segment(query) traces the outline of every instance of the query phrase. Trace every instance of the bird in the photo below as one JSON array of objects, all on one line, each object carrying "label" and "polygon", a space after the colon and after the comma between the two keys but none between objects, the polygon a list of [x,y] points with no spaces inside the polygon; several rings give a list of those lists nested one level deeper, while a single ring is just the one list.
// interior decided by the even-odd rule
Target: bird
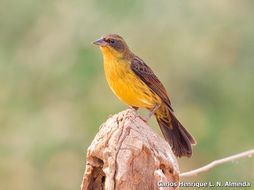
[{"label": "bird", "polygon": [[192,145],[196,144],[194,137],[187,131],[176,117],[167,92],[164,86],[148,65],[140,58],[133,53],[123,38],[117,34],[107,34],[92,43],[99,47],[103,56],[103,64],[107,82],[114,94],[124,103],[136,110],[140,108],[144,108],[149,110],[148,117],[143,121],[147,121],[153,114],[155,116],[164,137],[171,147],[175,156],[178,157],[192,157]]}]

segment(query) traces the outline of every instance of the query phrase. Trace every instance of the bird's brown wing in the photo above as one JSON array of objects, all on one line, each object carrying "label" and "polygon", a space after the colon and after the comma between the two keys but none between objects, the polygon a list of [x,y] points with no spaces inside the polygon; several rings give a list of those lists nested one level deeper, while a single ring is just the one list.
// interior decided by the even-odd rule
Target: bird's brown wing
[{"label": "bird's brown wing", "polygon": [[169,101],[168,95],[165,88],[162,83],[161,83],[157,77],[153,72],[149,66],[145,64],[145,62],[141,59],[138,57],[136,56],[132,59],[131,64],[131,68],[134,73],[148,86],[151,90],[159,96],[166,105],[173,111],[170,100]]}]

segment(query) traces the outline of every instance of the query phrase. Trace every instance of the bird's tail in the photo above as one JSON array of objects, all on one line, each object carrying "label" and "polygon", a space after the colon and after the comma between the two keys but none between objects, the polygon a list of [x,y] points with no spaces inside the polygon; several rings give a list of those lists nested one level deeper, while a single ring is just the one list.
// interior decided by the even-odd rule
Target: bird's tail
[{"label": "bird's tail", "polygon": [[170,144],[174,153],[177,157],[188,156],[186,157],[191,157],[192,153],[192,144],[196,144],[195,140],[192,136],[183,126],[178,120],[171,109],[166,105],[164,104],[156,111],[155,115],[158,123],[166,141]]}]

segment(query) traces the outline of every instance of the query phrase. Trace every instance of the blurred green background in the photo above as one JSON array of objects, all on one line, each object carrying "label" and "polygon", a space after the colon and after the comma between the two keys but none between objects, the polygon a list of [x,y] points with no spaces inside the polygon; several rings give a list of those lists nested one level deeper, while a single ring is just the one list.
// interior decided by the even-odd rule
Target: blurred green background
[{"label": "blurred green background", "polygon": [[[124,37],[134,52],[145,60],[153,69],[168,89],[176,113],[184,125],[196,138],[198,142],[191,159],[184,158],[179,161],[181,171],[193,169],[215,159],[253,148],[254,142],[254,111],[254,1],[249,0],[195,1],[173,1],[131,0],[120,1],[78,0],[74,1],[36,0],[0,0],[0,190],[33,190],[66,190],[79,189],[85,165],[85,152],[98,130],[100,124],[106,120],[109,115],[123,110],[127,107],[119,102],[107,86],[103,72],[102,57],[98,49],[90,42],[107,33],[118,33]],[[254,183],[254,159],[245,158],[233,163],[227,163],[186,181],[248,181]],[[158,133],[161,133],[154,119],[151,124]]]}]

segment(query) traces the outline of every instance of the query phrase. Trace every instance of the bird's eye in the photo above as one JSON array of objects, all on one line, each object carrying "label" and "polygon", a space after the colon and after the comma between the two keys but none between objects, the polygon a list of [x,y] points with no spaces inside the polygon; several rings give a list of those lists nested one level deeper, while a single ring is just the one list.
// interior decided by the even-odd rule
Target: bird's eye
[{"label": "bird's eye", "polygon": [[114,44],[115,42],[115,40],[113,39],[111,39],[107,38],[109,39],[105,39],[103,40],[110,44]]}]

